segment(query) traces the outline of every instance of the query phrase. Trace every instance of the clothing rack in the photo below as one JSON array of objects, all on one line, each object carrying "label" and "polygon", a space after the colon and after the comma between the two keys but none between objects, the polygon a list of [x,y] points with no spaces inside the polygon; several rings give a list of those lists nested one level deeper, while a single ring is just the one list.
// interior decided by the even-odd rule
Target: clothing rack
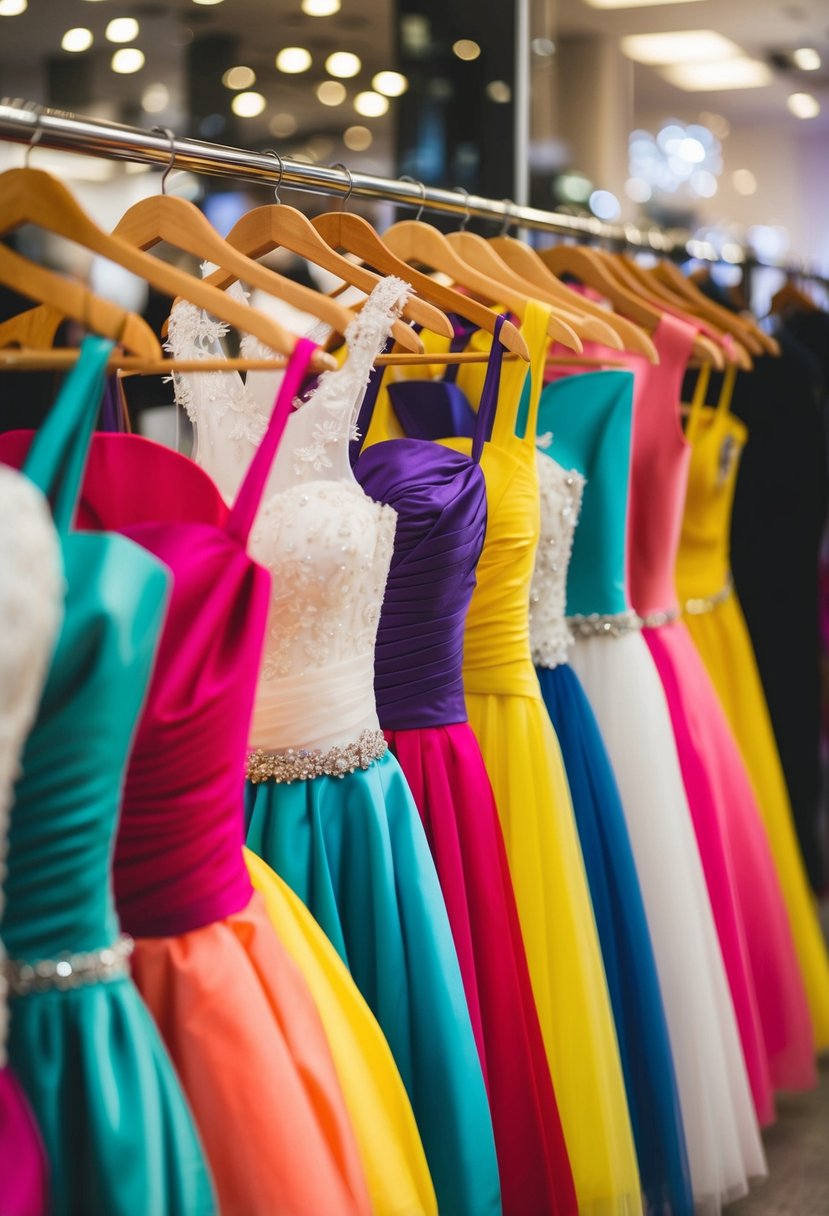
[{"label": "clothing rack", "polygon": [[[0,139],[55,150],[74,152],[90,156],[185,170],[196,174],[227,177],[253,184],[341,197],[389,202],[426,211],[499,222],[503,229],[527,229],[661,253],[717,261],[717,253],[684,230],[663,230],[654,225],[644,229],[632,224],[610,223],[591,217],[576,217],[468,194],[461,190],[446,190],[403,179],[394,179],[297,161],[277,155],[175,136],[172,140],[158,128],[150,130],[80,116],[5,97],[0,100]],[[731,260],[738,264],[771,266],[809,278],[826,281],[801,263],[759,261],[748,249],[740,249]]]}]

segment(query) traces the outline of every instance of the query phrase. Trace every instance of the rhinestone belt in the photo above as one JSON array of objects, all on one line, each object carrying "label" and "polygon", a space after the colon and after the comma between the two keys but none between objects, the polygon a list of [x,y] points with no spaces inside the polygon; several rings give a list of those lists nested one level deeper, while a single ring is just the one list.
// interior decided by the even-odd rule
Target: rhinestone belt
[{"label": "rhinestone belt", "polygon": [[676,605],[668,609],[647,614],[639,618],[641,626],[645,628],[658,628],[674,622],[679,619],[681,612],[679,605]]},{"label": "rhinestone belt", "polygon": [[733,591],[733,582],[729,574],[726,584],[716,593],[707,597],[690,598],[684,602],[684,611],[691,615],[701,615],[712,611],[730,597]]},{"label": "rhinestone belt", "polygon": [[13,996],[22,997],[31,993],[55,989],[64,990],[102,982],[108,982],[129,974],[129,958],[134,948],[133,938],[122,934],[113,945],[89,953],[62,954],[58,958],[33,962],[7,959],[2,963],[2,972],[8,984],[9,991]]},{"label": "rhinestone belt", "polygon": [[343,777],[359,769],[368,769],[373,762],[381,758],[389,747],[381,730],[364,730],[356,742],[343,746],[335,746],[325,751],[289,748],[282,752],[270,752],[259,749],[249,754],[247,762],[247,779],[256,784],[269,780],[280,783],[308,780],[321,776]]},{"label": "rhinestone belt", "polygon": [[631,611],[626,611],[621,613],[606,615],[597,613],[586,615],[577,615],[566,617],[567,623],[576,639],[597,636],[620,637],[636,631],[640,628],[640,621],[637,615]]}]

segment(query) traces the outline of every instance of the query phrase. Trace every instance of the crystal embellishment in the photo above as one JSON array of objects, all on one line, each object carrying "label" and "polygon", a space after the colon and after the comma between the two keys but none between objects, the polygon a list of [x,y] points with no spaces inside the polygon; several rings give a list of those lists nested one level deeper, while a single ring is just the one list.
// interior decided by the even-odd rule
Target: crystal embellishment
[{"label": "crystal embellishment", "polygon": [[733,594],[733,582],[730,574],[722,588],[711,596],[690,598],[683,605],[684,613],[691,615],[702,615],[712,611],[727,600]]},{"label": "crystal embellishment", "polygon": [[35,962],[7,959],[2,966],[2,972],[12,996],[23,997],[31,993],[52,990],[66,990],[97,983],[110,982],[129,974],[129,958],[134,948],[133,938],[122,934],[113,945],[95,951],[73,954],[65,953],[54,959],[39,960]]},{"label": "crystal embellishment", "polygon": [[566,618],[575,637],[582,638],[598,636],[611,637],[621,637],[637,631],[641,628],[640,618],[631,609],[617,614],[602,614],[576,615]]},{"label": "crystal embellishment", "polygon": [[668,609],[647,614],[639,617],[642,628],[659,628],[674,622],[679,619],[681,612],[679,605],[675,605]]},{"label": "crystal embellishment", "polygon": [[[567,662],[573,636],[566,619],[566,581],[574,534],[578,519],[585,479],[574,470],[566,470],[548,455],[539,452],[536,457],[541,505],[541,538],[536,554],[530,597],[530,628],[533,662],[540,667],[553,668]],[[547,435],[537,437],[536,446],[543,448]]]},{"label": "crystal embellishment", "polygon": [[249,754],[247,764],[247,778],[255,785],[272,779],[277,784],[311,780],[320,776],[343,778],[358,769],[367,770],[373,762],[380,759],[389,749],[382,730],[364,730],[356,742],[343,746],[336,746],[325,751],[289,748],[279,752],[268,752],[260,748]]}]

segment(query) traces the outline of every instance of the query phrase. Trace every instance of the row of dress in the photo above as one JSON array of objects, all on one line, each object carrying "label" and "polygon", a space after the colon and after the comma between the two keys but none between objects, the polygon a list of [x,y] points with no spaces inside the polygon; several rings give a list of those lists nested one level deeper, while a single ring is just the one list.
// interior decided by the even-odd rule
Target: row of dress
[{"label": "row of dress", "polygon": [[[681,533],[708,512],[721,547],[735,465],[715,491],[704,484],[725,409],[707,410],[699,391],[683,436],[679,393],[694,331],[667,318],[656,336],[661,365],[545,379],[548,310],[531,303],[521,325],[532,363],[506,362],[488,334],[461,335],[486,361],[424,378],[370,375],[409,288],[384,279],[351,326],[341,369],[307,380],[312,342],[301,340],[284,374],[213,372],[176,376],[176,394],[195,426],[194,462],[135,435],[93,433],[110,345],[91,338],[41,430],[0,435],[0,462],[19,467],[51,503],[65,587],[52,590],[53,615],[64,609],[39,707],[36,663],[17,735],[28,734],[12,799],[3,935],[11,1006],[9,1098],[0,1092],[0,1162],[29,1162],[13,1212],[190,1213],[576,1214],[716,1213],[766,1170],[758,1127],[772,1120],[774,1089],[809,1087],[829,1019],[829,972],[784,799],[754,788],[704,665],[680,615],[673,574]],[[224,328],[180,301],[169,323],[172,353],[194,359],[217,354]],[[682,510],[690,461],[697,471],[700,507]],[[707,596],[684,581],[689,606]],[[49,630],[36,643],[49,662]]]}]

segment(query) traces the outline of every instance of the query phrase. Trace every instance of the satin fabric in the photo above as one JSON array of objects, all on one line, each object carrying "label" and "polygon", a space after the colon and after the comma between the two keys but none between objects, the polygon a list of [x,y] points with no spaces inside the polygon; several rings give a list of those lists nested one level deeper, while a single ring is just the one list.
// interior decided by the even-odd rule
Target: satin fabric
[{"label": "satin fabric", "polygon": [[[70,532],[111,343],[88,337],[51,413],[32,444],[23,470],[49,497],[60,537],[67,585],[64,617],[36,722],[25,748],[10,832],[4,937],[11,959],[55,959],[63,952],[96,951],[113,944],[119,928],[111,893],[110,858],[126,759],[146,691],[169,591],[169,575],[159,562],[123,536]],[[195,1129],[161,1040],[131,980],[123,977],[70,989],[37,991],[13,1000],[8,1054],[32,1106],[50,1159],[52,1211],[57,1216],[204,1216],[215,1211],[211,1184]],[[0,459],[9,459],[22,437],[11,433],[0,437]]]},{"label": "satin fabric", "polygon": [[[443,893],[492,1112],[504,1212],[511,1216],[576,1212],[576,1198],[532,990],[497,809],[479,747],[466,720],[462,672],[464,622],[486,529],[486,489],[478,458],[497,400],[501,347],[496,344],[479,407],[479,440],[468,457],[417,435],[454,434],[462,406],[475,424],[475,415],[459,387],[439,381],[400,382],[378,397],[370,422],[366,448],[355,463],[355,474],[368,494],[397,511],[395,547],[379,624],[375,659],[375,686],[379,721],[409,783],[422,820]],[[415,434],[405,438],[383,439],[391,424],[390,400],[400,421],[400,391],[405,389],[410,413],[402,412]],[[446,390],[453,390],[455,410],[447,419]],[[364,430],[365,401],[358,429]]]},{"label": "satin fabric", "polygon": [[[749,1178],[765,1173],[765,1163],[735,1018],[684,788],[665,695],[646,645],[637,631],[576,638],[570,661],[593,707],[617,780],[652,943],[667,1022],[688,1153],[695,1212],[718,1213],[723,1203],[746,1193]],[[543,389],[537,431],[554,435],[551,453],[562,467],[575,470],[587,480],[567,578],[567,612],[571,615],[630,616],[626,587],[626,532],[633,380],[627,371],[603,371],[560,379]]]},{"label": "satin fabric", "polygon": [[[747,767],[767,833],[788,914],[810,1010],[816,1052],[829,1047],[829,960],[795,832],[788,792],[751,641],[735,589],[727,598],[703,613],[686,613],[684,621],[719,696]],[[717,595],[729,581],[729,529],[740,454],[747,438],[747,428],[725,408],[701,410],[694,429],[681,536],[675,571],[680,602]]]},{"label": "satin fabric", "polygon": [[25,1096],[11,1069],[7,1066],[0,1069],[0,1172],[2,1180],[2,1210],[5,1216],[44,1216],[48,1209],[48,1186],[46,1157],[38,1129]]},{"label": "satin fabric", "polygon": [[[666,691],[686,789],[733,998],[759,1119],[765,1123],[774,1116],[771,1089],[808,1088],[816,1083],[809,1012],[787,914],[763,824],[743,762],[714,689],[682,620],[642,629]],[[696,331],[676,318],[663,317],[653,337],[661,360],[656,369],[639,356],[625,356],[635,375],[630,509],[629,516],[631,603],[640,616],[672,609],[676,603],[674,570],[691,452],[680,426],[680,390]]]},{"label": "satin fabric", "polygon": [[[532,419],[522,438],[515,434],[516,418],[527,368],[518,361],[504,365],[493,431],[481,457],[488,503],[487,534],[466,624],[463,670],[468,718],[481,747],[501,821],[535,998],[581,1212],[589,1216],[614,1216],[641,1211],[640,1185],[615,1031],[581,851],[559,748],[540,694],[529,649],[529,588],[539,525],[538,483],[535,468],[535,414],[547,341],[547,310],[532,302],[521,326],[532,355]],[[458,383],[472,403],[482,398],[481,367],[467,364],[458,371]],[[461,437],[441,439],[450,448],[469,454],[471,441]],[[488,334],[474,336],[471,349],[487,349]]]}]

